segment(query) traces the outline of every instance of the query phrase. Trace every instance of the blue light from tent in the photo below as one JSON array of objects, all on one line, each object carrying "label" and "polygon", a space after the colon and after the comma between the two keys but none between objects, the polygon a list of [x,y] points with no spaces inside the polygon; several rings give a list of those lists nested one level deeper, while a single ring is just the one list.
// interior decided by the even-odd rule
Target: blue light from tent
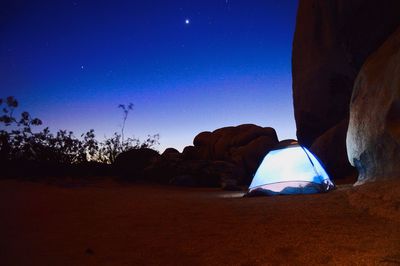
[{"label": "blue light from tent", "polygon": [[[317,173],[318,173],[320,180],[321,181],[325,180],[329,180],[330,179],[329,176],[323,167],[320,162],[316,157],[316,156],[312,154],[309,150],[303,147],[303,148],[311,160]],[[317,182],[315,183],[319,183],[321,182]]]},{"label": "blue light from tent", "polygon": [[295,146],[282,149],[270,151],[265,157],[258,169],[250,186],[252,188],[268,184],[281,182],[302,181],[311,182],[319,184],[324,180],[329,178],[326,172],[316,158],[307,150],[299,146]]}]

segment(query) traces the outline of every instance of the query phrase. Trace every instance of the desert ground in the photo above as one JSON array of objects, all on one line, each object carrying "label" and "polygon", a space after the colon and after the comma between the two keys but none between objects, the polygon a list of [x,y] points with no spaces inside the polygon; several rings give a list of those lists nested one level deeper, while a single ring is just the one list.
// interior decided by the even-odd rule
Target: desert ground
[{"label": "desert ground", "polygon": [[1,180],[0,185],[0,265],[315,265],[319,264],[338,265],[400,265],[400,209],[399,182],[387,182],[354,188],[350,185],[341,185],[335,191],[324,194],[246,198],[241,197],[243,193],[222,191],[217,189],[182,188],[178,187],[122,184],[111,180],[99,180],[83,184],[74,182],[58,184],[12,180]]}]

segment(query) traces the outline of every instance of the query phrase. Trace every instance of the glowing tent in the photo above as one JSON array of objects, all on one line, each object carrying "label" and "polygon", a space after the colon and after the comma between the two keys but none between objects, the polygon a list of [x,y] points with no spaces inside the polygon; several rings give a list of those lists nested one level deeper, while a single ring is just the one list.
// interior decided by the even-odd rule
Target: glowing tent
[{"label": "glowing tent", "polygon": [[263,195],[294,194],[308,194],[324,192],[334,189],[334,185],[331,181],[327,173],[317,158],[308,150],[304,147],[298,144],[297,141],[286,141],[270,152],[266,155],[255,174],[246,196]]}]

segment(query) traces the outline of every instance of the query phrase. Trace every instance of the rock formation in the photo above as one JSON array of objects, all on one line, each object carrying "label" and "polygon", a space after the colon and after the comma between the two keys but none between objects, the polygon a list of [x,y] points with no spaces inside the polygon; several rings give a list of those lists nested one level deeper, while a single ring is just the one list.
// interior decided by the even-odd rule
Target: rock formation
[{"label": "rock formation", "polygon": [[114,168],[117,174],[122,177],[131,180],[137,180],[143,177],[144,173],[144,169],[153,161],[160,156],[158,152],[152,149],[146,148],[139,149],[133,149],[122,153],[118,155],[114,164]]},{"label": "rock formation", "polygon": [[[249,185],[254,174],[265,155],[279,143],[275,129],[268,127],[262,127],[250,124],[246,124],[233,127],[226,127],[218,129],[212,132],[203,132],[197,135],[193,141],[194,145],[185,147],[182,153],[172,148],[165,150],[163,154],[159,156],[146,156],[152,154],[144,154],[147,159],[141,161],[140,166],[135,167],[141,178],[151,182],[189,186],[203,186],[214,187],[218,186],[230,190],[238,188],[238,185]],[[124,169],[120,172],[126,175],[127,171],[122,166],[128,166],[130,158],[133,158],[134,152],[129,152],[132,154],[121,155],[117,161],[117,166]],[[133,175],[132,170],[129,174]],[[142,154],[140,151],[136,154]]]},{"label": "rock formation", "polygon": [[345,119],[337,125],[327,131],[322,135],[316,139],[310,149],[323,163],[327,171],[332,179],[336,179],[344,178],[349,175],[355,176],[355,172],[354,168],[349,165],[346,154],[346,136],[348,125],[348,119]]},{"label": "rock formation", "polygon": [[[327,145],[320,146],[324,141],[312,144],[326,132],[330,131],[329,135],[320,139],[329,138],[332,144],[344,145],[343,132],[334,134],[331,132],[345,128],[337,125],[349,117],[349,104],[355,78],[366,58],[380,46],[400,24],[400,1],[396,0],[379,1],[375,0],[300,0],[299,3],[293,47],[292,65],[293,79],[293,95],[295,116],[297,128],[297,137],[302,144],[308,147],[314,146],[319,151],[318,155],[322,158],[333,157],[329,154],[332,147]],[[346,158],[345,149],[338,149],[337,158]],[[331,167],[338,168],[347,163],[344,159]],[[325,164],[333,163],[322,159]],[[337,140],[331,139],[337,136]]]},{"label": "rock formation", "polygon": [[349,161],[356,167],[359,172],[358,184],[377,179],[388,178],[400,175],[400,26],[397,31],[374,53],[369,57],[363,66],[356,79],[350,106],[350,117],[349,126],[347,134],[347,150]]},{"label": "rock formation", "polygon": [[203,132],[197,135],[194,140],[194,148],[193,152],[197,153],[197,158],[207,160],[218,160],[233,163],[241,169],[244,174],[241,179],[240,183],[248,184],[251,180],[259,164],[263,158],[278,142],[277,134],[273,128],[267,127],[262,127],[250,124],[246,124],[235,127],[226,127],[218,129],[213,132]]}]

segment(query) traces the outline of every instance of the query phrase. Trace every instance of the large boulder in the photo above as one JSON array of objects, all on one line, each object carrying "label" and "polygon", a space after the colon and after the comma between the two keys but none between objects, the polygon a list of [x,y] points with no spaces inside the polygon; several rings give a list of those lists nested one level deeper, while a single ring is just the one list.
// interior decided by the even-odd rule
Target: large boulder
[{"label": "large boulder", "polygon": [[215,187],[230,188],[238,186],[238,180],[241,180],[243,175],[242,170],[237,166],[235,164],[224,161],[214,161],[197,159],[193,160],[182,157],[181,158],[162,155],[155,160],[144,171],[146,177],[146,181],[183,186],[204,187]]},{"label": "large boulder", "polygon": [[200,133],[194,138],[193,143],[194,145],[199,147],[200,146],[204,146],[208,144],[211,140],[213,137],[213,136],[212,132],[208,131],[205,131]]},{"label": "large boulder", "polygon": [[218,129],[212,132],[202,132],[195,137],[193,142],[194,146],[189,146],[184,149],[184,156],[191,159],[199,159],[213,161],[223,161],[233,163],[243,171],[239,183],[248,184],[262,159],[278,142],[276,131],[272,128],[268,127],[262,127],[251,124],[244,124],[235,127],[231,126]]},{"label": "large boulder", "polygon": [[310,149],[320,160],[322,162],[331,178],[334,180],[342,179],[347,177],[354,180],[355,174],[355,168],[350,165],[347,158],[346,143],[346,135],[348,127],[348,119],[344,119],[340,123],[328,130],[314,141],[314,142]]},{"label": "large boulder", "polygon": [[358,168],[359,174],[357,185],[365,182],[394,177],[399,177],[400,173],[400,26],[395,33],[373,54],[366,61],[356,79],[350,105],[350,120],[347,135],[347,152],[350,163]]},{"label": "large boulder", "polygon": [[158,152],[152,149],[146,148],[142,148],[140,149],[132,149],[128,151],[122,153],[118,155],[114,163],[114,168],[118,176],[131,180],[136,180],[140,179],[144,177],[144,169],[147,167],[155,160],[160,156]]},{"label": "large boulder", "polygon": [[202,157],[199,153],[199,149],[194,146],[187,146],[183,149],[182,153],[182,157],[186,160],[191,160],[202,159]]},{"label": "large boulder", "polygon": [[256,138],[246,145],[242,146],[232,149],[232,160],[243,169],[243,174],[244,172],[242,183],[246,184],[250,184],[255,173],[262,161],[266,154],[276,146],[277,142],[269,137],[267,136],[261,136]]},{"label": "large boulder", "polygon": [[237,185],[238,175],[240,175],[241,170],[235,165],[231,163],[223,161],[192,160],[187,160],[181,162],[178,166],[178,173],[170,179],[170,183],[176,185],[184,186],[207,187],[220,187],[224,188],[228,186],[232,187]]},{"label": "large boulder", "polygon": [[400,0],[387,0],[383,1],[373,0],[300,0],[297,17],[293,46],[292,66],[293,80],[293,95],[295,116],[297,128],[297,137],[303,145],[310,147],[315,140],[325,132],[338,124],[344,119],[348,118],[349,103],[355,78],[366,58],[381,45],[400,24]]},{"label": "large boulder", "polygon": [[173,157],[177,156],[180,156],[180,152],[177,149],[173,148],[168,148],[160,155],[165,156],[169,156],[167,157],[171,156]]},{"label": "large boulder", "polygon": [[180,170],[180,166],[184,160],[183,159],[180,153],[179,154],[171,153],[163,153],[162,155],[154,159],[148,166],[144,168],[143,173],[144,178],[147,182],[151,182],[165,184],[169,184],[171,179],[176,176],[181,174]]},{"label": "large boulder", "polygon": [[272,128],[268,127],[262,127],[252,124],[242,124],[244,125],[226,127],[218,129],[212,132],[204,132],[200,133],[195,137],[193,142],[198,151],[199,155],[204,159],[221,160],[230,160],[232,157],[231,150],[240,147],[245,146],[260,137],[265,137],[269,139],[274,143],[278,142],[276,131]]}]

